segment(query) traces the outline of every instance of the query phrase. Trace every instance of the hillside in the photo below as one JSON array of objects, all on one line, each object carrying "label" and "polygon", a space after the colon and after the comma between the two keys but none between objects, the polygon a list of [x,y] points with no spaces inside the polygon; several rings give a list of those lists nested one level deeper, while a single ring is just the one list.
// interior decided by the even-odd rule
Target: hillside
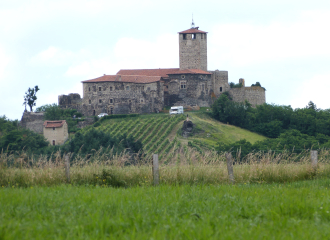
[{"label": "hillside", "polygon": [[[179,147],[181,145],[188,145],[188,147],[192,147],[202,152],[207,149],[213,149],[217,146],[217,142],[232,143],[241,139],[245,139],[253,143],[257,141],[265,139],[265,137],[237,127],[221,123],[213,119],[200,110],[199,112],[189,112],[189,118],[194,124],[194,128],[193,135],[187,138],[183,138],[180,134],[183,122],[186,118],[186,115],[170,116],[167,114],[156,114],[140,115],[130,118],[108,119],[100,122],[96,128],[114,136],[118,136],[124,134],[131,136],[142,141],[145,153],[156,153],[160,154],[160,158],[164,157],[169,152],[175,147]],[[82,130],[83,132],[88,131],[89,127]]]}]

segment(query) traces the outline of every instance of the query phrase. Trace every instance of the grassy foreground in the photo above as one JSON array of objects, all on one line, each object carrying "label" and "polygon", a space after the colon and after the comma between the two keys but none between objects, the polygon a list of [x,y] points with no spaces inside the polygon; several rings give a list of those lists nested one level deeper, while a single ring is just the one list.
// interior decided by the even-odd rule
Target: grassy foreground
[{"label": "grassy foreground", "polygon": [[303,181],[286,184],[193,185],[180,185],[176,186],[164,185],[156,187],[111,188],[62,185],[53,187],[9,188],[0,188],[0,239],[327,239],[330,235],[330,179],[319,179],[317,180]]}]

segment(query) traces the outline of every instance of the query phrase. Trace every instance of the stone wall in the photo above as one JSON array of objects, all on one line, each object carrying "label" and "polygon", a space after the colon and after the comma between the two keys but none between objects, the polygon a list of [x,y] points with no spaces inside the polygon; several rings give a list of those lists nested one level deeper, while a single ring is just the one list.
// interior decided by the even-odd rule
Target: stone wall
[{"label": "stone wall", "polygon": [[[211,96],[212,88],[211,75],[201,74],[187,74],[183,75],[175,74],[170,74],[170,81],[168,85],[168,93],[166,96],[165,102],[170,106],[185,106],[183,107],[192,106],[196,106],[205,107],[210,106],[211,102]],[[185,83],[185,87],[181,86]]]},{"label": "stone wall", "polygon": [[235,88],[231,88],[229,91],[230,96],[232,97],[233,101],[238,102],[243,102],[246,100],[247,100],[251,103],[253,107],[256,107],[256,105],[260,105],[266,102],[265,96],[265,92],[264,88],[258,86],[255,86],[251,87],[247,87]]},{"label": "stone wall", "polygon": [[216,97],[218,97],[224,92],[228,91],[230,88],[229,84],[228,83],[228,71],[222,71],[216,70],[214,71],[210,71],[208,72],[212,73],[212,78],[213,90]]},{"label": "stone wall", "polygon": [[164,96],[163,83],[161,81],[150,83],[145,83],[113,82],[97,82],[83,83],[83,93],[84,93],[80,110],[86,116],[97,115],[101,113],[116,114],[143,113],[148,113],[160,111],[164,105]]},{"label": "stone wall", "polygon": [[22,119],[21,117],[20,125],[24,128],[29,129],[37,133],[42,134],[43,132],[44,113],[42,112],[34,113],[36,112],[23,112]]},{"label": "stone wall", "polygon": [[[180,33],[179,36],[179,51],[180,65],[180,69],[200,69],[202,70],[207,71],[207,40],[206,38],[207,34],[205,33],[195,33],[196,39],[192,39],[192,34],[185,34]],[[186,39],[184,39],[184,35],[185,35]]]},{"label": "stone wall", "polygon": [[76,93],[71,93],[67,95],[62,95],[58,96],[58,105],[63,107],[68,108],[78,109],[80,106],[82,102],[82,100],[80,96],[80,94]]}]

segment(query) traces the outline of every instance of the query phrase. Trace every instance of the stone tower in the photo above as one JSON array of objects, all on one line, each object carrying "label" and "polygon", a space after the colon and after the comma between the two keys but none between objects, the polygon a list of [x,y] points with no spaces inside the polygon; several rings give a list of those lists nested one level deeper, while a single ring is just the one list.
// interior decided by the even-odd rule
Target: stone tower
[{"label": "stone tower", "polygon": [[190,29],[180,32],[179,33],[179,48],[180,68],[181,70],[186,69],[199,69],[207,71],[207,32],[202,31],[198,29],[200,27],[195,27],[193,21]]}]

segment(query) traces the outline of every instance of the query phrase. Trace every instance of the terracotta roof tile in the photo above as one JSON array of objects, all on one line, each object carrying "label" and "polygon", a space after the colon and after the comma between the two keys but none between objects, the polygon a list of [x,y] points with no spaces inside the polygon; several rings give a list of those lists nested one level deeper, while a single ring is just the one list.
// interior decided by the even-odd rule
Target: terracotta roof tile
[{"label": "terracotta roof tile", "polygon": [[45,121],[43,125],[46,128],[55,128],[53,127],[57,128],[62,127],[64,124],[65,122],[66,124],[66,120],[60,120],[56,121]]},{"label": "terracotta roof tile", "polygon": [[150,83],[160,81],[161,77],[162,76],[155,76],[135,75],[122,75],[116,74],[118,75],[105,75],[94,79],[82,81],[83,83],[96,82],[120,82],[139,83]]},{"label": "terracotta roof tile", "polygon": [[127,75],[135,75],[154,76],[160,76],[164,78],[167,78],[169,73],[171,73],[179,70],[179,68],[170,68],[166,69],[164,68],[161,68],[157,69],[122,69],[116,74]]},{"label": "terracotta roof tile", "polygon": [[199,30],[198,31],[198,27],[196,28],[191,28],[187,30],[179,32],[179,34],[183,34],[186,33],[188,34],[191,33],[189,34],[194,33],[207,33],[207,32]]},{"label": "terracotta roof tile", "polygon": [[179,70],[175,72],[169,73],[172,74],[205,74],[210,75],[212,74],[206,71],[204,71],[200,69],[185,69],[183,70]]}]

